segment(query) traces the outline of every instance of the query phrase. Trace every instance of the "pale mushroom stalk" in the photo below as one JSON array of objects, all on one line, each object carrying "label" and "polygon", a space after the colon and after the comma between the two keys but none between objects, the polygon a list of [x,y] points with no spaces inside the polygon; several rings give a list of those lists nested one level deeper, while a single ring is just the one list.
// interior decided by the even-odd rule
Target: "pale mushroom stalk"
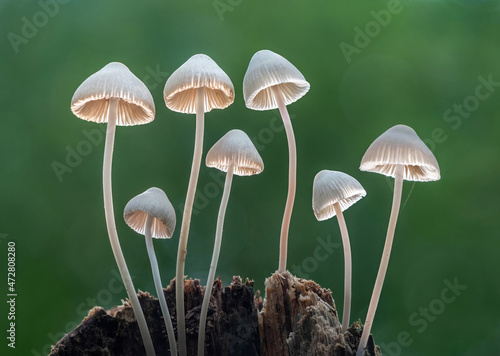
[{"label": "pale mushroom stalk", "polygon": [[295,198],[296,188],[296,172],[297,160],[295,138],[290,117],[285,104],[281,96],[281,92],[274,86],[272,88],[284,125],[287,137],[289,153],[289,181],[287,198],[282,223],[280,239],[280,251],[278,272],[282,273],[286,271],[287,251],[288,235],[291,217]]},{"label": "pale mushroom stalk", "polygon": [[392,206],[388,228],[383,253],[376,280],[369,306],[366,320],[364,325],[362,334],[356,356],[363,356],[370,333],[383,285],[390,257],[395,230],[400,207],[402,192],[403,181],[405,166],[400,164],[395,166],[395,177],[394,192]]},{"label": "pale mushroom stalk", "polygon": [[352,278],[352,264],[351,251],[348,232],[347,228],[340,204],[337,201],[333,206],[339,225],[341,232],[341,236],[343,241],[344,255],[345,272],[344,291],[344,302],[342,322],[342,332],[346,331],[349,325],[351,302]]},{"label": "pale mushroom stalk", "polygon": [[205,334],[207,314],[215,276],[218,261],[222,242],[222,235],[225,215],[231,188],[233,175],[233,164],[228,169],[226,176],[223,194],[219,211],[216,230],[216,234],[213,253],[206,287],[201,311],[198,338],[198,356],[203,356],[205,347]]},{"label": "pale mushroom stalk", "polygon": [[145,240],[152,271],[156,291],[159,301],[167,332],[170,348],[170,355],[177,355],[177,346],[173,326],[168,307],[163,290],[156,255],[154,251],[152,235],[152,229],[154,218],[152,215],[148,215],[146,219],[145,230]]},{"label": "pale mushroom stalk", "polygon": [[393,201],[384,249],[369,307],[368,312],[359,346],[357,352],[357,356],[363,355],[366,347],[388,266],[401,200],[402,186],[402,180],[418,181],[423,182],[440,180],[440,169],[436,159],[430,150],[411,127],[404,125],[396,125],[386,131],[370,144],[361,161],[360,170],[378,173],[395,178]]},{"label": "pale mushroom stalk", "polygon": [[186,258],[188,237],[192,211],[198,179],[202,157],[203,145],[204,121],[204,87],[197,88],[196,99],[196,123],[195,144],[190,177],[181,226],[180,236],[177,259],[176,274],[176,300],[177,324],[179,348],[179,352],[181,356],[187,356],[187,350],[185,328],[184,295],[184,270]]},{"label": "pale mushroom stalk", "polygon": [[281,227],[280,240],[280,250],[278,268],[278,273],[284,273],[286,269],[288,236],[296,189],[296,147],[293,129],[286,106],[298,100],[308,92],[310,86],[298,69],[285,58],[269,50],[260,50],[252,56],[243,81],[243,93],[246,106],[251,109],[261,111],[266,110],[279,109],[283,122],[287,137],[289,152],[289,177],[287,199]]},{"label": "pale mushroom stalk", "polygon": [[224,222],[225,215],[232,183],[233,175],[244,176],[248,176],[258,174],[264,170],[264,164],[257,150],[250,139],[247,134],[240,130],[234,129],[225,134],[222,138],[217,141],[208,152],[206,158],[206,166],[216,168],[226,173],[226,177],[223,194],[218,215],[214,248],[201,311],[198,335],[198,356],[203,356],[205,347],[205,335],[207,314],[211,296],[221,247]]},{"label": "pale mushroom stalk", "polygon": [[109,101],[108,122],[105,145],[103,165],[103,183],[104,205],[105,215],[108,233],[113,253],[122,279],[132,306],[139,328],[143,340],[147,355],[151,356],[155,355],[154,348],[147,324],[134,287],[119,241],[116,228],[113,205],[111,175],[113,151],[118,103],[120,99],[112,97]]},{"label": "pale mushroom stalk", "polygon": [[365,196],[366,192],[360,183],[354,178],[342,172],[326,170],[322,170],[315,176],[313,184],[313,197],[312,201],[314,214],[319,221],[327,220],[336,215],[338,222],[340,228],[344,252],[344,303],[342,323],[342,332],[345,332],[349,326],[352,292],[352,265],[350,241],[343,211],[347,209]]}]

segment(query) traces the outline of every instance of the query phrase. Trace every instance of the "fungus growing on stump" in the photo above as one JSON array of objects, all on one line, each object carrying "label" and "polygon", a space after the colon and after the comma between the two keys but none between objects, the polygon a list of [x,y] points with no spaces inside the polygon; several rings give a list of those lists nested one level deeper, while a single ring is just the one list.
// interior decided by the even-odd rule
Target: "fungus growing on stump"
[{"label": "fungus growing on stump", "polygon": [[114,256],[137,320],[146,351],[148,356],[155,355],[154,349],[144,315],[139,303],[137,295],[121,249],[116,228],[113,205],[111,173],[114,141],[116,126],[129,126],[149,123],[154,119],[155,111],[153,99],[147,87],[122,63],[114,62],[107,65],[84,81],[75,92],[71,102],[71,110],[77,117],[89,121],[108,124],[107,128],[104,152],[103,169],[103,190],[105,215],[108,233]]},{"label": "fungus growing on stump", "polygon": [[163,290],[156,255],[154,251],[153,238],[164,239],[171,238],[175,229],[176,221],[175,211],[164,191],[155,187],[153,187],[131,199],[124,208],[124,220],[133,230],[144,236],[153,276],[154,282],[166,328],[168,337],[171,355],[177,355],[177,346],[172,322]]},{"label": "fungus growing on stump", "polygon": [[366,195],[366,192],[358,181],[352,177],[342,172],[326,170],[322,170],[315,177],[313,185],[313,207],[314,213],[318,221],[326,220],[336,215],[340,227],[344,251],[345,276],[344,281],[344,305],[342,321],[342,332],[346,331],[349,325],[351,302],[351,292],[352,270],[351,250],[350,245],[347,227],[342,212],[348,208]]},{"label": "fungus growing on stump", "polygon": [[245,103],[248,108],[261,111],[279,108],[288,140],[289,156],[289,181],[287,199],[281,228],[279,265],[278,272],[282,273],[286,271],[288,234],[295,196],[296,188],[296,144],[292,124],[286,106],[298,100],[308,92],[310,85],[296,67],[283,57],[269,50],[261,50],[253,55],[243,81],[243,91]]},{"label": "fungus growing on stump", "polygon": [[246,133],[240,130],[232,130],[227,133],[218,141],[214,145],[207,153],[206,162],[207,167],[214,167],[226,173],[226,178],[218,216],[214,248],[201,311],[198,338],[198,356],[204,356],[206,319],[220,251],[225,214],[231,188],[233,174],[244,176],[254,175],[262,172],[264,168],[263,162],[257,150]]},{"label": "fungus growing on stump", "polygon": [[184,269],[187,251],[187,246],[192,210],[202,157],[204,128],[204,113],[215,109],[224,109],[234,101],[234,88],[230,79],[218,65],[209,57],[203,54],[198,54],[193,56],[180,67],[168,78],[164,90],[164,98],[166,106],[173,111],[184,113],[196,114],[196,125],[195,144],[191,171],[182,220],[177,258],[176,277],[176,308],[179,349],[180,356],[186,356],[187,352],[186,345],[184,299]]}]

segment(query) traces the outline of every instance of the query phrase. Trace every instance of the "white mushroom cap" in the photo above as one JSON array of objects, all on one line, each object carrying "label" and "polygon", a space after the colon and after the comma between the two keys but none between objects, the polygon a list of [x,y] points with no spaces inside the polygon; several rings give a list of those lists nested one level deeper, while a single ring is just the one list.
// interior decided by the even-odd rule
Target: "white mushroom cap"
[{"label": "white mushroom cap", "polygon": [[313,198],[312,200],[314,213],[318,221],[326,220],[336,215],[334,207],[335,202],[339,204],[342,212],[365,196],[366,192],[359,182],[349,175],[342,172],[327,170],[322,170],[315,176],[313,186]]},{"label": "white mushroom cap", "polygon": [[167,196],[164,191],[153,186],[146,191],[136,196],[129,201],[125,207],[124,212],[124,218],[126,223],[135,231],[143,235],[145,234],[146,220],[148,215],[154,217],[152,228],[152,237],[157,238],[171,238],[175,229],[176,221],[175,211]]},{"label": "white mushroom cap", "polygon": [[108,122],[108,117],[109,99],[115,98],[120,99],[117,111],[117,126],[128,126],[148,123],[154,120],[155,112],[154,102],[151,94],[143,82],[136,77],[124,64],[117,62],[113,62],[108,64],[100,70],[89,77],[78,87],[73,96],[71,103],[71,110],[78,117],[84,120],[100,123],[104,123]]},{"label": "white mushroom cap", "polygon": [[215,108],[222,110],[234,102],[234,88],[230,79],[227,75],[209,56],[202,54],[198,54],[191,57],[168,78],[164,90],[164,98],[166,106],[173,111],[185,113],[196,113],[196,93],[198,88],[204,87],[204,112],[208,112]]},{"label": "white mushroom cap", "polygon": [[278,108],[274,93],[271,87],[275,87],[282,95],[283,100],[286,106],[298,100],[308,92],[310,85],[296,67],[283,57],[269,50],[261,50],[254,54],[250,62],[243,81],[243,91],[245,103],[248,108],[261,111],[274,109]]},{"label": "white mushroom cap", "polygon": [[405,166],[403,179],[413,181],[434,181],[440,179],[440,171],[438,163],[432,152],[418,136],[413,129],[405,125],[396,125],[385,132],[376,139],[367,150],[361,161],[360,170],[379,173],[388,176],[394,177],[396,164]]},{"label": "white mushroom cap", "polygon": [[220,139],[213,146],[208,152],[206,158],[206,165],[209,167],[214,167],[222,171],[227,172],[228,168],[232,165],[234,174],[242,176],[254,175],[262,172],[264,168],[264,164],[257,150],[245,132],[237,129],[233,129],[227,133]]}]

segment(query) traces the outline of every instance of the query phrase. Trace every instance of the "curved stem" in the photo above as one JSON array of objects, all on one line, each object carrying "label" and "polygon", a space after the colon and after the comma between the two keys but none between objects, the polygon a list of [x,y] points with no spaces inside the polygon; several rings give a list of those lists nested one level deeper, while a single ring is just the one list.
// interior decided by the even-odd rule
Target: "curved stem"
[{"label": "curved stem", "polygon": [[224,227],[224,218],[226,214],[227,202],[229,199],[229,194],[231,191],[231,185],[233,181],[233,166],[231,165],[228,169],[226,175],[226,180],[224,183],[224,191],[222,194],[222,198],[220,203],[219,214],[217,218],[217,229],[215,233],[215,237],[214,250],[212,254],[212,262],[210,262],[210,270],[208,273],[207,286],[205,289],[205,294],[203,297],[203,304],[201,308],[200,321],[200,325],[198,329],[198,356],[203,356],[205,352],[205,328],[207,321],[208,305],[210,302],[210,298],[212,295],[212,290],[215,278],[215,272],[217,269],[217,263],[219,259],[220,248],[222,244],[222,231]]},{"label": "curved stem", "polygon": [[223,194],[221,199],[221,203],[218,215],[215,240],[213,253],[206,287],[201,311],[198,338],[198,356],[203,356],[205,348],[205,333],[207,314],[215,276],[221,245],[224,220],[232,183],[233,171],[233,166],[231,165],[227,171]]},{"label": "curved stem", "polygon": [[287,199],[282,223],[280,239],[280,252],[278,272],[282,273],[286,271],[287,251],[288,235],[291,217],[294,203],[296,188],[296,170],[297,160],[295,139],[292,124],[286,107],[280,93],[275,87],[272,87],[284,125],[287,137],[289,152],[289,179]]},{"label": "curved stem", "polygon": [[147,355],[151,356],[155,355],[153,344],[145,318],[140,304],[129,272],[125,260],[119,241],[116,228],[113,205],[112,192],[111,172],[112,168],[112,158],[117,117],[117,111],[119,99],[110,99],[109,103],[108,122],[104,152],[103,169],[103,183],[104,205],[105,214],[108,233],[113,253],[135,315],[145,347]]},{"label": "curved stem", "polygon": [[168,308],[163,290],[156,256],[154,251],[152,235],[152,225],[154,221],[154,216],[148,215],[146,219],[145,234],[145,240],[148,254],[150,261],[153,276],[156,292],[157,293],[163,316],[168,336],[170,351],[170,355],[177,355],[177,346],[172,322]]},{"label": "curved stem", "polygon": [[342,323],[342,332],[346,331],[349,325],[350,313],[351,306],[352,274],[352,267],[351,250],[348,232],[344,217],[343,216],[342,209],[337,201],[333,206],[335,211],[341,232],[342,239],[343,243],[344,253],[345,274],[344,289],[344,303]]},{"label": "curved stem", "polygon": [[196,104],[196,126],[195,143],[190,178],[187,192],[182,221],[180,235],[177,259],[176,274],[176,306],[177,324],[179,348],[179,352],[181,356],[186,356],[187,352],[185,328],[184,295],[184,270],[187,251],[187,246],[192,210],[200,168],[203,148],[204,114],[204,88],[202,87],[197,89]]},{"label": "curved stem", "polygon": [[404,172],[405,166],[403,165],[397,165],[396,168],[393,200],[390,218],[383,253],[371,299],[365,323],[363,327],[363,331],[359,346],[357,351],[356,356],[363,356],[370,333],[385,277],[389,261],[396,225],[400,207]]}]

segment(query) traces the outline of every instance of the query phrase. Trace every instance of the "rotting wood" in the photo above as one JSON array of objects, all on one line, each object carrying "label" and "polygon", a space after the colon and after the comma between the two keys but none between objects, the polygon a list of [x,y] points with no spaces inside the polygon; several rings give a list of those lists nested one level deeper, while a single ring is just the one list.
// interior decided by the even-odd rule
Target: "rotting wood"
[{"label": "rotting wood", "polygon": [[[207,319],[205,355],[280,356],[331,355],[335,356],[355,355],[362,329],[360,323],[356,322],[343,334],[330,290],[323,288],[313,281],[297,278],[286,272],[282,274],[275,273],[265,281],[266,299],[262,299],[258,291],[254,293],[254,283],[250,281],[242,282],[241,277],[235,277],[229,286],[223,287],[220,280],[215,280]],[[107,311],[99,307],[94,307],[80,325],[61,339],[53,348],[50,356],[77,356],[81,355],[138,356],[146,354],[132,309],[126,301],[124,304]],[[197,354],[197,334],[204,289],[197,280],[185,280],[186,327],[188,351],[189,356]],[[168,340],[158,300],[147,293],[139,292],[139,298],[150,330],[157,355],[169,355]],[[175,296],[175,279],[164,291],[176,333]],[[370,336],[366,356],[380,356],[381,352]]]}]

